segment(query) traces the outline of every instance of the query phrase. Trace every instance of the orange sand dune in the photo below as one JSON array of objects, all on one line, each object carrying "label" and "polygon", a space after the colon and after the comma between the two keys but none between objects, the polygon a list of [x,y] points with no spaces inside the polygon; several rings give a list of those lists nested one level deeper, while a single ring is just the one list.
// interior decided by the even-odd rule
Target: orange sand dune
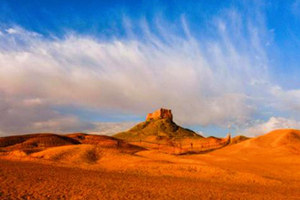
[{"label": "orange sand dune", "polygon": [[67,145],[80,144],[80,142],[71,138],[65,136],[54,134],[28,134],[30,135],[12,136],[0,138],[0,149],[3,151],[21,150],[27,153],[39,151],[50,147],[61,146]]},{"label": "orange sand dune", "polygon": [[125,151],[129,153],[130,152],[136,152],[144,149],[144,148],[134,145],[128,143],[124,141],[113,137],[102,135],[93,135],[81,133],[75,133],[71,134],[67,134],[66,136],[70,138],[74,139],[78,141],[82,144],[88,144],[95,145],[108,148],[113,148],[122,149],[123,153]]},{"label": "orange sand dune", "polygon": [[90,144],[99,146],[103,148],[114,148],[121,149],[128,152],[136,152],[142,150],[143,148],[128,143],[119,139],[107,136],[99,135],[92,135],[81,133],[74,133],[65,135],[61,135],[49,133],[45,134],[32,134],[16,136],[12,136],[4,137],[0,138],[0,152],[22,151],[25,153],[31,153],[41,151],[51,147],[53,147],[69,145]]},{"label": "orange sand dune", "polygon": [[[57,146],[71,144],[78,144],[79,142],[68,137],[60,135],[49,133],[36,133],[38,134],[19,135],[15,136],[1,137],[0,140],[0,147],[6,147],[15,145],[20,144],[24,144],[24,146],[28,146],[31,147],[39,145],[48,147],[53,146]],[[20,147],[23,145],[19,145]]]},{"label": "orange sand dune", "polygon": [[264,135],[255,138],[249,139],[245,141],[235,145],[229,146],[223,149],[216,152],[217,153],[227,154],[231,156],[246,157],[248,156],[253,157],[253,156],[266,157],[271,159],[273,158],[289,156],[295,156],[300,155],[300,131],[292,129],[282,129],[280,130],[276,130]]},{"label": "orange sand dune", "polygon": [[[20,199],[29,197],[33,199],[146,199],[287,199],[300,199],[300,173],[299,169],[300,163],[299,145],[300,131],[291,129],[277,130],[262,136],[246,140],[208,153],[185,155],[174,155],[165,153],[156,148],[144,149],[127,143],[121,140],[103,136],[92,136],[85,134],[73,134],[65,136],[80,142],[80,144],[75,144],[46,148],[37,152],[23,152],[22,149],[9,152],[2,152],[0,159],[0,195],[7,199]],[[23,186],[25,180],[27,185],[34,185],[34,187]],[[42,175],[37,169],[43,169]]]}]

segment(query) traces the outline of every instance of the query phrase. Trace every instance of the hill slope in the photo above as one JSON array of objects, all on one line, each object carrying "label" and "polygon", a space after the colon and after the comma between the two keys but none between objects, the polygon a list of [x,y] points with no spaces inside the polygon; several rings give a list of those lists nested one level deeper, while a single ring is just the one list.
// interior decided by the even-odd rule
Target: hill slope
[{"label": "hill slope", "polygon": [[120,150],[122,150],[122,152],[133,153],[139,151],[144,150],[144,148],[134,145],[128,143],[124,141],[123,140],[108,136],[102,135],[93,135],[81,133],[75,133],[66,135],[68,137],[74,139],[78,141],[82,144],[88,144],[102,147],[103,148],[116,148]]},{"label": "hill slope", "polygon": [[138,151],[143,150],[143,148],[128,143],[119,139],[108,136],[98,135],[91,135],[83,133],[76,133],[65,135],[52,134],[52,133],[43,134],[37,133],[39,134],[34,134],[22,135],[14,136],[0,137],[0,152],[11,152],[13,151],[28,154],[41,151],[52,147],[56,147],[70,145],[80,146],[82,144],[88,144],[99,147],[104,148],[118,149],[123,152],[129,153],[133,153]]},{"label": "hill slope", "polygon": [[271,159],[277,157],[288,157],[288,155],[300,155],[300,130],[290,129],[279,129],[258,137],[249,139],[243,142],[239,143],[235,145],[231,145],[227,147],[216,152],[216,154],[220,154],[233,155],[246,158],[252,158],[265,157]]},{"label": "hill slope", "polygon": [[127,131],[116,134],[114,137],[126,140],[150,140],[171,139],[181,139],[190,137],[195,138],[201,138],[203,137],[199,135],[193,131],[188,129],[183,128],[174,123],[171,119],[157,119],[155,120],[149,120],[138,124],[129,130]]},{"label": "hill slope", "polygon": [[12,136],[4,137],[0,138],[0,148],[4,149],[8,151],[17,150],[21,150],[27,152],[38,151],[45,148],[53,147],[58,146],[71,145],[80,144],[80,142],[74,139],[61,135],[60,135],[48,133],[46,134],[32,134],[16,136]]}]

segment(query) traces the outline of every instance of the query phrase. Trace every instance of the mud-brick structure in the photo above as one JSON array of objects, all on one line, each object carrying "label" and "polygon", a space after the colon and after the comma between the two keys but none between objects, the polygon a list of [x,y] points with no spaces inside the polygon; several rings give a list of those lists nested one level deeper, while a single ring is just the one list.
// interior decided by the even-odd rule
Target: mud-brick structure
[{"label": "mud-brick structure", "polygon": [[149,113],[146,118],[146,121],[151,120],[164,119],[168,119],[173,120],[173,116],[171,110],[162,108],[159,109],[152,113]]}]

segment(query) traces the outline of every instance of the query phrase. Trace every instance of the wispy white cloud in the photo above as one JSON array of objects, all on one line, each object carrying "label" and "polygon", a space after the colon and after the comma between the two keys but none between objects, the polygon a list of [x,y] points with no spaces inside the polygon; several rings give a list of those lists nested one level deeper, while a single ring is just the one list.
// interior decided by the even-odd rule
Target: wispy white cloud
[{"label": "wispy white cloud", "polygon": [[[251,119],[254,113],[259,112],[257,102],[266,95],[261,83],[269,83],[268,72],[268,59],[265,51],[264,30],[263,24],[249,23],[245,28],[241,21],[242,15],[235,11],[231,11],[215,19],[211,25],[215,35],[214,39],[200,38],[194,36],[183,16],[182,23],[183,35],[177,35],[165,26],[160,26],[163,22],[157,22],[158,34],[151,33],[148,23],[142,20],[140,24],[143,37],[136,37],[132,31],[130,37],[123,39],[100,40],[90,37],[71,34],[62,39],[52,38],[50,39],[18,27],[14,27],[0,35],[0,92],[4,100],[0,104],[6,111],[2,117],[5,122],[0,122],[0,129],[9,132],[15,132],[43,130],[51,130],[66,131],[76,129],[90,130],[98,126],[87,122],[83,122],[77,117],[55,111],[52,106],[76,106],[88,108],[111,109],[124,113],[142,115],[160,107],[167,107],[173,110],[176,119],[180,124],[215,125],[227,127],[228,123],[242,124]],[[130,19],[125,22],[127,30],[131,30]]]}]

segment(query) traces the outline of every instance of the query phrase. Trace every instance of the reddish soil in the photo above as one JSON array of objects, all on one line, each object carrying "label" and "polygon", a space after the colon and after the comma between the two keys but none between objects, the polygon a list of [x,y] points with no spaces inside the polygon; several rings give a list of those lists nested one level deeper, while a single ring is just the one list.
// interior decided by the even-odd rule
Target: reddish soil
[{"label": "reddish soil", "polygon": [[[172,155],[153,148],[145,149],[113,138],[74,134],[69,137],[81,143],[63,145],[66,138],[53,135],[39,136],[33,140],[32,136],[8,138],[1,144],[11,144],[2,146],[0,153],[0,199],[100,199],[252,199],[300,199],[300,131],[291,129],[279,130],[207,153],[186,155]],[[24,147],[35,149],[35,151],[24,151]],[[53,143],[59,146],[52,147]]]},{"label": "reddish soil", "polygon": [[221,183],[217,182],[186,177],[156,176],[148,176],[139,174],[127,173],[122,173],[100,170],[94,171],[77,168],[63,167],[27,162],[0,160],[0,198],[5,199],[75,199],[156,199],[273,199],[300,199],[300,192],[286,185],[274,186],[265,186],[253,184],[250,185]]}]

